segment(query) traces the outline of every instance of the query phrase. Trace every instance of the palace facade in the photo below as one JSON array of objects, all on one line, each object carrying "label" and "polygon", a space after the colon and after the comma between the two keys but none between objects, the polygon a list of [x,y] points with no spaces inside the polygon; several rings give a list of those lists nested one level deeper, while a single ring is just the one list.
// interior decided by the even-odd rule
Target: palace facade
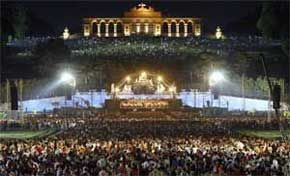
[{"label": "palace facade", "polygon": [[191,35],[200,36],[201,34],[201,19],[193,17],[164,17],[161,12],[157,11],[153,8],[142,3],[132,8],[127,12],[124,13],[124,17],[118,18],[102,18],[94,17],[84,18],[83,29],[83,33],[85,37],[91,36],[106,37],[128,36],[132,35],[145,34],[156,36],[181,37],[186,37]]}]

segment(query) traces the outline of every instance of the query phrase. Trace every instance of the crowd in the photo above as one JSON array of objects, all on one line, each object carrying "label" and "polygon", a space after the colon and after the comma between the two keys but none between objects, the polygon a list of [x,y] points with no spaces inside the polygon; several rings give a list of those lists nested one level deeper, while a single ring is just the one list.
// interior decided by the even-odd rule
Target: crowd
[{"label": "crowd", "polygon": [[[246,127],[253,123],[249,128],[271,128],[271,126],[265,126],[266,121],[262,119],[253,119],[249,118],[239,119],[234,118],[206,119],[196,121],[190,120],[181,120],[171,116],[169,112],[141,112],[119,113],[110,114],[102,112],[84,117],[63,117],[51,116],[25,119],[24,122],[44,125],[59,124],[62,128],[61,132],[54,136],[42,139],[29,139],[23,140],[1,139],[0,144],[0,175],[53,175],[60,176],[65,175],[74,176],[101,175],[99,176],[116,175],[124,176],[130,175],[134,176],[143,175],[178,175],[182,176],[197,175],[290,175],[290,141],[270,140],[241,136],[230,132],[235,126]],[[139,120],[143,116],[156,116],[157,119]],[[186,112],[172,112],[177,116],[184,116]],[[171,119],[161,119],[162,115],[164,118],[167,114]]]},{"label": "crowd", "polygon": [[[164,37],[132,36],[130,37],[106,38],[104,37],[100,38],[96,37],[86,38],[78,38],[65,41],[65,43],[71,50],[72,56],[93,56],[106,57],[106,56],[119,58],[128,57],[151,57],[158,58],[166,56],[168,57],[175,56],[184,56],[188,55],[191,56],[203,52],[209,52],[221,55],[228,55],[228,53],[234,50],[252,50],[272,47],[280,44],[279,41],[268,40],[258,36],[230,36],[226,39],[222,40],[218,40],[205,37],[198,38],[194,37],[179,38],[171,37],[173,38]],[[18,40],[14,39],[6,44],[10,46],[24,48],[32,50],[37,44],[45,42],[55,37],[27,37],[22,40]]]},{"label": "crowd", "polygon": [[257,36],[241,37],[230,37],[225,40],[218,40],[207,38],[198,38],[194,37],[180,38],[171,38],[165,37],[155,38],[151,38],[139,36],[127,38],[116,38],[112,39],[104,38],[84,38],[76,40],[68,41],[67,43],[72,50],[72,54],[78,56],[86,55],[89,56],[105,56],[126,57],[130,56],[134,57],[143,56],[158,58],[165,56],[169,57],[174,56],[184,56],[188,55],[192,56],[202,52],[209,52],[214,53],[220,55],[226,55],[230,52],[234,50],[252,50],[270,47],[274,46],[279,44],[279,42],[273,41],[269,41]]},{"label": "crowd", "polygon": [[38,37],[28,36],[24,38],[20,40],[19,40],[15,38],[10,40],[11,41],[8,41],[7,45],[10,46],[16,47],[29,49],[33,49],[37,44],[46,42],[47,41],[51,39],[55,39],[55,37],[48,36],[44,37]]}]

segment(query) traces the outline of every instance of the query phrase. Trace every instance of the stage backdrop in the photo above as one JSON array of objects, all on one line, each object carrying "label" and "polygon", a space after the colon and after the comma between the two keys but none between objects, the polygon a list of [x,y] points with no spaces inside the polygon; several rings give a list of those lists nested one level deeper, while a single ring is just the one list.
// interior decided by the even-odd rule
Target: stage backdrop
[{"label": "stage backdrop", "polygon": [[[208,105],[216,107],[220,107],[227,108],[231,111],[238,110],[255,111],[267,111],[269,107],[269,104],[267,100],[256,99],[236,97],[230,96],[221,96],[216,100],[213,99],[213,95],[209,92],[200,92],[182,91],[176,95],[176,99],[181,99],[183,105],[194,107],[207,107]],[[19,104],[21,108],[21,105],[24,112],[31,112],[50,111],[54,108],[67,107],[86,107],[91,106],[99,108],[104,107],[106,99],[111,99],[111,97],[105,90],[100,92],[78,92],[72,96],[72,100],[66,101],[64,96],[62,97],[58,97],[38,99],[24,101]],[[140,99],[161,98],[172,98],[167,95],[163,97],[162,95],[139,95],[134,97]],[[128,98],[133,98],[133,95],[122,95],[121,98],[124,99]]]}]

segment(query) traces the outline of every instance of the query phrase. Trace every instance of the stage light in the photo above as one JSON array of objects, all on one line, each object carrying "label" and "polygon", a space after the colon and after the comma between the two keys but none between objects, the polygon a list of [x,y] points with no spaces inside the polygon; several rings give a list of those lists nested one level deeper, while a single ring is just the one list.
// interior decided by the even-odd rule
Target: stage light
[{"label": "stage light", "polygon": [[146,72],[142,72],[141,75],[142,77],[146,77],[147,75],[147,73]]},{"label": "stage light", "polygon": [[163,79],[162,76],[158,76],[157,79],[160,83]]},{"label": "stage light", "polygon": [[216,84],[225,80],[225,78],[222,72],[218,71],[215,71],[211,73],[209,79],[209,85],[211,86]]},{"label": "stage light", "polygon": [[170,88],[169,86],[169,92],[175,92],[175,86],[171,86]]},{"label": "stage light", "polygon": [[131,80],[130,76],[127,76],[126,79],[127,82],[130,82]]}]

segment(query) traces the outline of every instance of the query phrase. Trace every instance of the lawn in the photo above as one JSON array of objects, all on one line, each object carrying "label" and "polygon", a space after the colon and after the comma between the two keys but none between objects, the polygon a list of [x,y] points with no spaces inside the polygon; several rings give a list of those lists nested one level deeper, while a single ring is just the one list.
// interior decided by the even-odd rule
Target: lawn
[{"label": "lawn", "polygon": [[[240,131],[240,134],[247,136],[258,137],[260,138],[273,139],[281,138],[281,134],[279,130],[244,130]],[[287,134],[289,135],[290,134],[290,130],[287,130],[286,133]]]},{"label": "lawn", "polygon": [[57,131],[53,130],[42,130],[40,131],[0,131],[0,139],[6,138],[23,139],[34,138],[38,138],[51,135],[55,133]]}]

